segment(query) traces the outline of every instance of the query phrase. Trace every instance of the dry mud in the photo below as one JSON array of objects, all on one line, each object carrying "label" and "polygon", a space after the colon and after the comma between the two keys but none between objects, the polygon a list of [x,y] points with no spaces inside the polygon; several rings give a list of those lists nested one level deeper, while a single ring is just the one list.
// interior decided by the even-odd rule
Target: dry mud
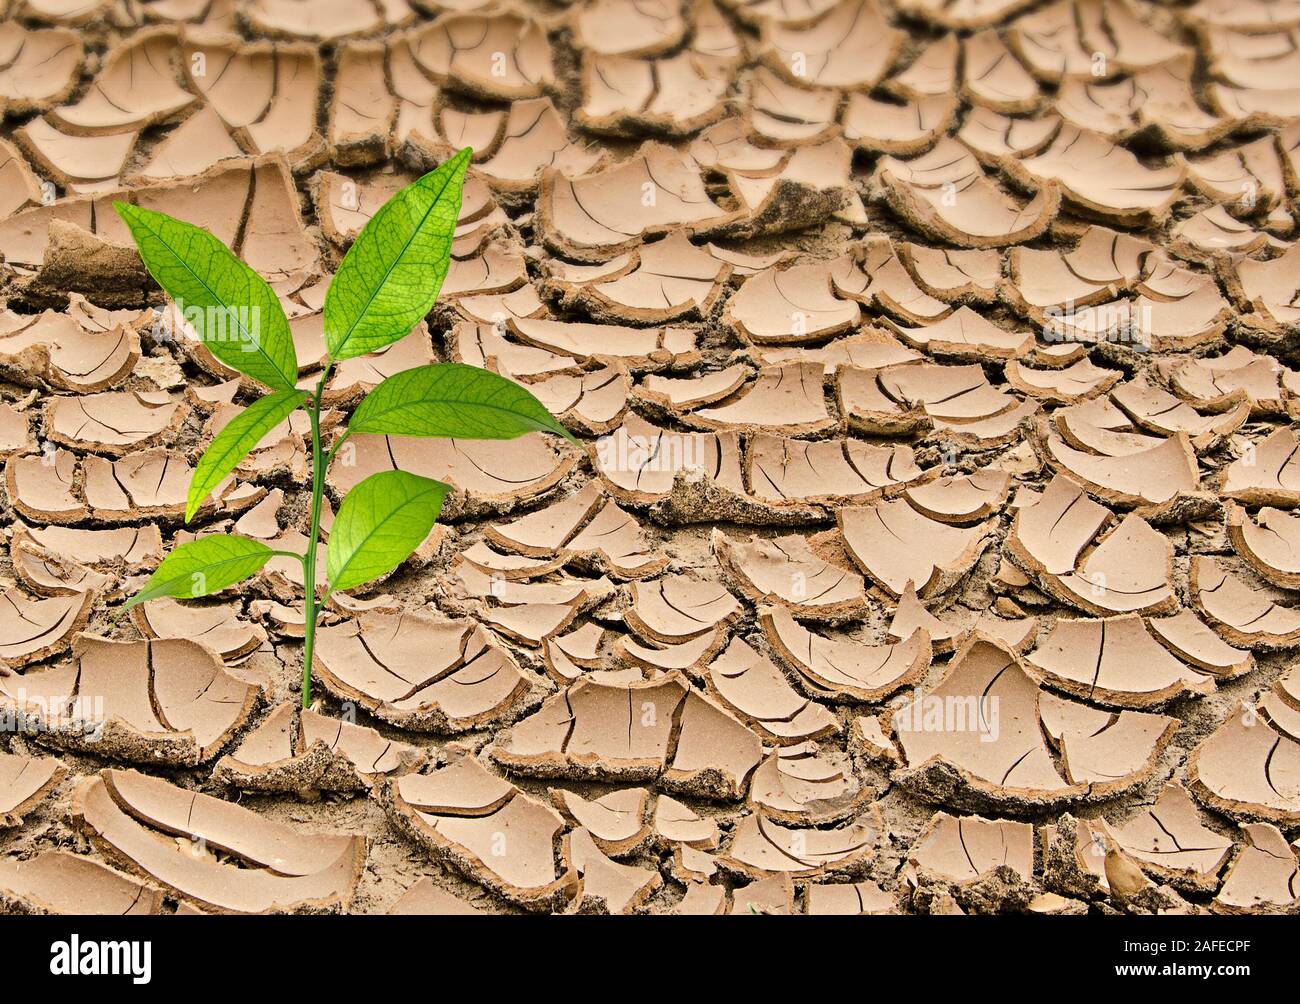
[{"label": "dry mud", "polygon": [[[0,451],[4,464],[0,621],[0,910],[125,912],[1276,913],[1300,909],[1300,473],[1296,205],[1300,183],[1300,4],[1099,0],[581,0],[572,4],[483,0],[177,0],[68,3],[11,0],[0,23]],[[476,149],[444,297],[425,323],[381,355],[341,365],[327,386],[331,435],[364,393],[391,372],[442,359],[483,365],[527,383],[584,443],[585,453],[536,435],[508,443],[352,440],[327,477],[331,505],[367,474],[395,466],[452,483],[441,527],[397,574],[324,612],[313,710],[299,713],[302,573],[278,559],[249,583],[201,604],[158,602],[111,619],[171,544],[201,532],[237,532],[301,548],[310,471],[301,415],[270,434],[189,527],[182,520],[188,473],[206,443],[256,391],[194,342],[144,272],[111,205],[126,199],[209,227],[273,284],[290,316],[304,383],[318,379],[323,291],[350,240],[389,194],[465,144]]]}]

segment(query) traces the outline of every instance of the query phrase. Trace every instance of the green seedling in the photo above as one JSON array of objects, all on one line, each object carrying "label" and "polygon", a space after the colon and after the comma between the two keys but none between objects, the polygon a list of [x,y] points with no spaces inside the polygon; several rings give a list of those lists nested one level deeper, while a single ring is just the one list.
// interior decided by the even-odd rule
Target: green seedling
[{"label": "green seedling", "polygon": [[324,333],[329,356],[313,390],[300,388],[295,348],[280,301],[267,283],[208,231],[163,214],[118,201],[114,206],[127,225],[147,269],[216,359],[269,389],[220,431],[198,462],[187,494],[186,523],[193,519],[209,496],[264,437],[301,407],[309,414],[312,449],[312,489],[308,543],[304,554],[274,550],[262,541],[231,534],[212,534],[175,547],[122,610],[158,597],[194,598],[218,592],[255,575],[273,556],[287,556],[301,561],[305,587],[302,705],[310,706],[317,613],[332,593],[356,588],[392,572],[429,536],[450,486],[398,470],[376,473],[357,484],[340,503],[330,534],[323,594],[317,592],[317,555],[325,475],[343,442],[357,434],[494,439],[511,439],[539,429],[574,439],[532,394],[514,382],[478,367],[449,363],[417,367],[387,378],[357,405],[346,428],[327,448],[322,442],[320,415],[325,387],[336,362],[371,353],[406,336],[433,307],[447,272],[471,149],[466,149],[393,196],[368,222],[349,249],[329,287],[324,304]]}]

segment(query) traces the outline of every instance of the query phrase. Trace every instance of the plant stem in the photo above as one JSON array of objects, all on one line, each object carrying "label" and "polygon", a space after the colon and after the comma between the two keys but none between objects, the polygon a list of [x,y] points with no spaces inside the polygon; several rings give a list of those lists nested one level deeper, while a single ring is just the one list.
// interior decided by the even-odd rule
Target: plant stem
[{"label": "plant stem", "polygon": [[326,465],[322,461],[320,429],[320,414],[323,391],[333,365],[331,361],[323,371],[309,410],[312,440],[312,463],[313,477],[310,527],[306,554],[303,558],[305,605],[305,627],[303,657],[302,708],[309,708],[311,704],[311,678],[318,606],[316,591],[316,562]]}]

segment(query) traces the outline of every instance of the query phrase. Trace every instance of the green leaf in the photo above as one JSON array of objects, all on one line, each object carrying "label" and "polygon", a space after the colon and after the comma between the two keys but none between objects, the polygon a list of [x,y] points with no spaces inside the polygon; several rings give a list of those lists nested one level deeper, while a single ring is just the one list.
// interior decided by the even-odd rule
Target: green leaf
[{"label": "green leaf", "polygon": [[426,539],[436,520],[449,487],[440,482],[394,469],[372,475],[355,486],[342,502],[329,533],[327,560],[328,583],[331,591],[346,590],[373,580],[395,569]]},{"label": "green leaf", "polygon": [[185,520],[190,521],[208,495],[273,428],[279,424],[299,406],[306,395],[302,390],[276,392],[261,398],[234,417],[215,437],[199,461],[191,481],[188,494]]},{"label": "green leaf", "polygon": [[452,240],[459,215],[464,179],[473,152],[468,147],[388,200],[362,229],[343,260],[327,292],[324,307],[325,340],[331,356],[337,361],[364,355],[404,337],[432,308],[449,268]]},{"label": "green leaf", "polygon": [[159,565],[143,588],[131,598],[119,613],[145,601],[161,597],[194,598],[215,592],[246,579],[261,569],[275,552],[264,543],[238,535],[217,534],[176,546]]},{"label": "green leaf", "polygon": [[373,389],[356,409],[349,423],[349,432],[468,439],[509,439],[540,429],[574,439],[533,394],[517,383],[479,367],[456,363],[423,365],[390,376]]},{"label": "green leaf", "polygon": [[167,215],[117,201],[113,205],[130,230],[145,266],[188,321],[210,352],[224,364],[276,390],[294,388],[297,378],[297,358],[288,323],[278,298],[264,280],[207,231]]}]

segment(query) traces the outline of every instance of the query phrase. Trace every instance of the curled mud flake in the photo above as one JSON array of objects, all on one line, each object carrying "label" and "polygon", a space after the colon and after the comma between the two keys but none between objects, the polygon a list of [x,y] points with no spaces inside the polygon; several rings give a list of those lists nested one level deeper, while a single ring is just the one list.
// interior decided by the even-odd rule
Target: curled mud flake
[{"label": "curled mud flake", "polygon": [[0,139],[0,193],[0,219],[5,219],[23,210],[39,205],[42,197],[42,188],[39,180],[17,148],[7,140]]},{"label": "curled mud flake", "polygon": [[330,42],[353,35],[368,34],[385,27],[396,27],[412,19],[413,15],[405,3],[374,3],[366,0],[252,0],[240,14],[257,33],[273,37],[303,38],[321,42]]},{"label": "curled mud flake", "polygon": [[899,256],[890,240],[883,237],[869,237],[852,259],[845,256],[833,261],[832,284],[836,296],[855,300],[866,306],[872,306],[905,324],[926,325],[942,319],[952,312],[954,305],[927,292],[917,281]]},{"label": "curled mud flake", "polygon": [[742,611],[741,604],[720,584],[682,574],[670,574],[651,581],[633,583],[630,588],[633,602],[625,614],[629,627],[644,639],[662,644],[674,644],[693,639],[729,625],[739,617]]},{"label": "curled mud flake", "polygon": [[987,167],[997,167],[1007,158],[1020,158],[1039,153],[1048,146],[1061,125],[1059,117],[1050,114],[1034,119],[1015,118],[1002,115],[977,105],[970,110],[955,136]]},{"label": "curled mud flake", "polygon": [[87,518],[88,509],[76,489],[77,469],[76,455],[63,449],[56,449],[52,452],[39,454],[27,453],[10,455],[5,462],[6,485],[10,502],[20,515],[39,523],[75,523]]},{"label": "curled mud flake", "polygon": [[23,316],[10,313],[0,315],[0,373],[24,386],[45,387],[81,393],[93,393],[119,383],[130,374],[140,356],[139,335],[135,327],[115,322],[106,330],[91,328],[75,314],[47,311],[35,316]]},{"label": "curled mud flake", "polygon": [[70,97],[76,86],[84,52],[80,33],[66,28],[30,29],[14,18],[11,10],[10,17],[0,28],[0,106],[8,115],[47,110]]},{"label": "curled mud flake", "polygon": [[738,541],[715,529],[711,538],[712,549],[724,573],[736,590],[756,604],[775,604],[805,619],[833,622],[860,618],[868,612],[862,577],[845,568],[827,562],[810,547],[807,538],[797,535]]},{"label": "curled mud flake", "polygon": [[1059,754],[1064,775],[1072,783],[1088,784],[1090,799],[1101,799],[1126,792],[1147,781],[1155,771],[1155,766],[1178,726],[1178,720],[1173,717],[1129,710],[1115,715],[1044,694],[1040,698],[1040,717],[1044,728]]},{"label": "curled mud flake", "polygon": [[1077,308],[1112,299],[1119,293],[1133,288],[1138,281],[1150,273],[1155,247],[1147,240],[1097,225],[1089,225],[1072,251],[1065,252],[1054,249],[1013,248],[1008,255],[1010,282],[1007,291],[1020,309],[1041,322],[1046,316],[1045,308],[1070,306]]},{"label": "curled mud flake", "polygon": [[1087,454],[1104,457],[1122,457],[1145,453],[1161,445],[1166,437],[1142,433],[1115,407],[1109,398],[1100,397],[1084,403],[1056,409],[1052,417],[1056,430],[1066,444]]},{"label": "curled mud flake", "polygon": [[[505,332],[523,344],[585,364],[615,358],[633,370],[659,368],[668,363],[685,366],[697,360],[697,333],[686,328],[674,327],[643,328],[608,324],[594,324],[515,316],[505,321]],[[518,376],[527,375],[527,368],[523,371],[513,370]]]},{"label": "curled mud flake", "polygon": [[999,868],[1011,868],[1023,883],[1033,884],[1033,827],[1028,823],[986,819],[978,816],[956,817],[939,811],[928,823],[908,852],[908,866],[922,876],[958,885],[974,883]]},{"label": "curled mud flake", "polygon": [[921,514],[944,523],[963,525],[979,521],[1001,511],[1008,495],[1011,479],[1009,473],[986,468],[969,475],[955,475],[938,477],[934,480],[910,485],[903,491],[903,497]]},{"label": "curled mud flake", "polygon": [[901,596],[907,583],[919,583],[918,594],[928,597],[945,592],[968,574],[987,545],[991,525],[981,524],[968,528],[957,528],[929,518],[903,500],[838,509],[837,515],[848,553],[869,578],[893,597]]},{"label": "curled mud flake", "polygon": [[640,912],[648,899],[663,885],[659,872],[650,869],[617,863],[608,858],[585,827],[579,827],[563,836],[561,854],[580,878],[572,912],[580,914],[630,914]]},{"label": "curled mud flake", "polygon": [[316,126],[316,110],[322,74],[320,58],[314,46],[259,43],[240,45],[218,39],[193,42],[184,50],[188,67],[203,65],[205,73],[196,77],[191,71],[189,80],[243,147],[256,154],[282,153],[296,170],[305,170],[325,159],[325,144]]},{"label": "curled mud flake", "polygon": [[657,798],[651,821],[655,840],[662,845],[683,845],[702,850],[716,849],[720,841],[720,830],[716,821],[702,817],[681,802],[667,795],[661,795]]},{"label": "curled mud flake", "polygon": [[1038,85],[1022,65],[1007,49],[996,30],[982,30],[964,40],[963,49],[964,72],[961,94],[974,105],[979,105],[1000,113],[1013,114],[1031,112],[1037,108],[1042,98]]},{"label": "curled mud flake", "polygon": [[1096,615],[1140,613],[1170,613],[1178,604],[1172,585],[1173,549],[1171,542],[1137,515],[1129,514],[1115,527],[1101,537],[1095,547],[1089,550],[1073,571],[1062,575],[1042,573],[1039,582],[1047,591],[1062,601]]},{"label": "curled mud flake", "polygon": [[646,645],[628,636],[621,637],[615,645],[615,650],[623,661],[650,677],[662,672],[682,671],[692,676],[699,676],[705,667],[721,650],[726,641],[726,632],[719,628],[682,643],[654,646]]},{"label": "curled mud flake", "polygon": [[1175,163],[1165,166],[1147,166],[1127,149],[1112,143],[1104,137],[1066,124],[1042,152],[1020,159],[1005,157],[1002,164],[1010,175],[1028,187],[1040,189],[1040,193],[1057,190],[1067,203],[1084,211],[1126,225],[1162,222],[1180,193],[1186,172],[1185,164]]},{"label": "curled mud flake", "polygon": [[1162,64],[1187,54],[1187,49],[1143,22],[1125,2],[1099,3],[1094,0],[1059,0],[1049,5],[1021,16],[1010,25],[1007,38],[1012,48],[1034,74],[1044,81],[1057,82],[1069,77],[1110,78],[1122,72],[1133,72]]},{"label": "curled mud flake", "polygon": [[510,192],[535,192],[543,171],[549,169],[566,178],[575,178],[603,168],[609,156],[597,147],[573,140],[549,97],[513,101],[507,116],[500,145],[494,154],[476,168],[494,188]]},{"label": "curled mud flake", "polygon": [[1204,892],[1214,890],[1219,884],[1219,874],[1235,850],[1233,840],[1204,826],[1197,808],[1182,784],[1172,782],[1164,788],[1155,803],[1123,824],[1113,825],[1104,820],[1098,821],[1099,830],[1155,878]]},{"label": "curled mud flake", "polygon": [[229,674],[213,651],[187,639],[116,642],[84,635],[73,646],[72,661],[0,683],[0,691],[18,714],[42,729],[42,740],[56,747],[98,754],[132,762],[191,766],[209,760],[247,722],[259,700],[258,688]]},{"label": "curled mud flake", "polygon": [[727,889],[723,886],[706,884],[701,881],[691,881],[686,884],[686,893],[670,912],[674,916],[715,916],[727,914]]},{"label": "curled mud flake", "polygon": [[799,694],[772,661],[761,655],[740,638],[734,638],[726,650],[711,663],[704,675],[708,691],[759,733],[768,742],[781,746],[791,746],[839,733],[840,727],[834,715],[824,706]]},{"label": "curled mud flake", "polygon": [[92,591],[76,591],[46,599],[32,599],[12,587],[0,593],[0,665],[9,669],[18,668],[62,652],[71,647],[73,636],[85,626],[96,597]]},{"label": "curled mud flake", "polygon": [[[184,517],[188,488],[194,470],[182,455],[172,450],[157,447],[135,452],[116,460],[88,455],[83,462],[85,499],[92,517],[102,522],[129,522],[145,518],[178,520]],[[204,503],[200,513],[239,512],[261,500],[266,494],[265,489],[239,484],[227,478]]]},{"label": "curled mud flake", "polygon": [[1214,691],[1214,680],[1180,661],[1154,638],[1138,615],[1129,615],[1095,620],[1058,618],[1043,641],[1025,658],[1029,672],[1048,685],[1084,699],[1111,706],[1141,708],[1161,706],[1179,696],[1206,695]]},{"label": "curled mud flake", "polygon": [[[321,399],[330,407],[345,406],[359,400],[381,382],[391,376],[409,369],[434,363],[436,359],[432,351],[426,322],[421,321],[410,334],[372,353],[338,362]],[[274,442],[275,431],[289,432],[289,425],[285,424],[267,434],[267,442]],[[300,361],[304,355],[300,348],[299,355]],[[291,330],[295,330],[295,320],[291,325]],[[299,412],[290,417],[296,420]]]},{"label": "curled mud flake", "polygon": [[759,54],[768,66],[797,85],[869,90],[884,78],[902,47],[905,35],[889,25],[875,0],[843,0],[808,25],[792,25],[770,20],[763,25]]},{"label": "curled mud flake", "polygon": [[195,96],[182,88],[177,81],[175,58],[180,49],[178,32],[171,28],[157,28],[138,33],[109,53],[86,94],[75,104],[62,106],[51,112],[51,118],[68,132],[89,135],[143,128],[166,121],[195,102]]},{"label": "curled mud flake", "polygon": [[1300,248],[1293,246],[1281,255],[1269,261],[1256,261],[1244,257],[1225,269],[1225,287],[1244,310],[1243,323],[1248,327],[1268,333],[1280,333],[1300,319],[1300,308],[1295,305],[1300,286],[1295,277],[1295,263],[1300,257]]},{"label": "curled mud flake", "polygon": [[[730,844],[718,857],[719,866],[735,876],[761,879],[776,876],[795,878],[819,878],[827,876],[857,877],[866,871],[876,854],[884,832],[879,810],[874,805],[855,820],[837,829],[815,829],[781,824],[759,810],[744,817],[737,826]],[[744,890],[737,890],[736,897],[740,897]]]},{"label": "curled mud flake", "polygon": [[876,882],[867,881],[855,883],[809,883],[807,889],[807,915],[815,916],[893,915],[901,912],[894,894],[884,891]]},{"label": "curled mud flake", "polygon": [[840,127],[836,120],[842,93],[835,89],[799,87],[789,82],[762,65],[750,77],[748,90],[749,104],[747,122],[759,143],[778,146],[798,146],[823,142],[839,133]]},{"label": "curled mud flake", "polygon": [[1097,456],[1079,451],[1049,434],[1042,445],[1043,456],[1049,465],[1083,485],[1086,490],[1106,502],[1135,509],[1139,513],[1157,515],[1175,505],[1179,499],[1197,491],[1200,487],[1198,467],[1190,440],[1183,432],[1165,439],[1157,446],[1145,451],[1117,457]]},{"label": "curled mud flake", "polygon": [[957,91],[958,83],[959,37],[953,33],[945,33],[920,49],[919,53],[906,68],[892,75],[885,83],[886,88],[899,97],[915,100],[952,95]]},{"label": "curled mud flake", "polygon": [[1221,204],[1218,208],[1237,215],[1242,214],[1241,198],[1244,191],[1253,192],[1254,204],[1244,215],[1254,215],[1257,210],[1267,211],[1284,199],[1287,188],[1284,167],[1276,143],[1266,137],[1211,154],[1188,158],[1189,181],[1200,193]]},{"label": "curled mud flake", "polygon": [[475,758],[467,755],[429,774],[405,776],[388,783],[386,803],[391,818],[403,832],[465,876],[518,906],[533,910],[560,909],[576,895],[581,884],[571,862],[563,855],[558,863],[553,845],[566,823],[558,812],[490,773]]},{"label": "curled mud flake", "polygon": [[998,247],[1029,240],[1043,232],[1056,214],[1061,194],[1054,183],[1042,184],[1033,199],[1023,204],[1014,200],[989,180],[972,154],[954,140],[942,139],[931,151],[907,162],[888,156],[878,162],[875,176],[895,211],[929,237],[963,247]]},{"label": "curled mud flake", "polygon": [[1300,519],[1276,508],[1263,507],[1255,519],[1242,507],[1228,503],[1227,531],[1234,550],[1264,579],[1276,585],[1292,589],[1300,589]]},{"label": "curled mud flake", "polygon": [[1235,117],[1207,113],[1196,100],[1194,79],[1195,57],[1190,52],[1160,65],[1137,71],[1132,77],[1102,82],[1076,77],[1063,81],[1054,107],[1068,123],[1079,128],[1093,131],[1114,142],[1122,142],[1140,134],[1158,136],[1162,146],[1175,149],[1201,149],[1219,140],[1239,125]]},{"label": "curled mud flake", "polygon": [[1290,648],[1300,643],[1300,610],[1276,602],[1264,591],[1254,587],[1230,571],[1216,558],[1198,555],[1191,558],[1189,581],[1192,604],[1215,628],[1229,644],[1252,649]]},{"label": "curled mud flake", "polygon": [[828,412],[822,380],[822,368],[819,364],[794,362],[763,369],[752,384],[741,389],[732,399],[687,413],[682,417],[686,424],[709,429],[732,429],[741,431],[782,433],[795,436],[809,436],[835,429],[839,423]]},{"label": "curled mud flake", "polygon": [[1237,702],[1223,724],[1194,750],[1188,760],[1187,784],[1190,791],[1203,804],[1238,821],[1260,820],[1291,827],[1300,819],[1300,741],[1277,730],[1256,710]]},{"label": "curled mud flake", "polygon": [[201,175],[221,161],[245,156],[213,103],[206,103],[168,134],[165,138],[151,153],[149,160],[128,180],[141,184],[152,184]]},{"label": "curled mud flake", "polygon": [[1123,372],[1097,366],[1085,358],[1063,368],[1035,369],[1023,365],[1018,358],[1007,362],[1004,372],[1008,383],[1014,388],[1029,397],[1059,405],[1074,405],[1106,393],[1121,379]]},{"label": "curled mud flake", "polygon": [[1190,610],[1183,609],[1173,616],[1148,619],[1148,626],[1153,636],[1181,660],[1201,671],[1219,678],[1232,679],[1251,671],[1255,665],[1254,657],[1249,651],[1232,647]]},{"label": "curled mud flake", "polygon": [[628,409],[628,395],[631,388],[631,378],[625,366],[615,363],[580,375],[560,374],[532,383],[529,388],[550,412],[572,428],[590,435],[608,434],[620,425]]},{"label": "curled mud flake", "polygon": [[931,655],[930,637],[923,628],[914,629],[906,639],[886,645],[866,645],[853,640],[816,635],[800,625],[786,610],[776,607],[764,611],[758,616],[768,642],[786,665],[796,671],[807,691],[838,701],[881,701],[890,694],[919,681],[930,667]]},{"label": "curled mud flake", "polygon": [[1201,35],[1210,74],[1214,77],[1243,90],[1269,91],[1278,87],[1280,76],[1300,67],[1300,59],[1290,46],[1290,33],[1282,30],[1239,31],[1213,26],[1206,29]]},{"label": "curled mud flake", "polygon": [[131,617],[147,638],[162,639],[188,639],[211,649],[226,661],[237,661],[261,646],[266,640],[266,633],[260,626],[241,618],[238,603],[185,604],[165,597],[132,608]]},{"label": "curled mud flake", "polygon": [[727,303],[724,317],[742,337],[755,344],[796,344],[822,342],[834,336],[855,330],[862,314],[857,303],[837,297],[831,283],[832,263],[812,263],[783,269],[769,268],[746,280],[740,291]]},{"label": "curled mud flake", "polygon": [[1295,27],[1300,23],[1300,7],[1292,0],[1277,2],[1273,0],[1247,0],[1239,3],[1232,0],[1200,0],[1186,11],[1187,18],[1195,23],[1209,27],[1230,29],[1250,33],[1265,33],[1271,30]]},{"label": "curled mud flake", "polygon": [[[1015,651],[976,632],[961,646],[941,683],[893,712],[890,723],[906,765],[894,772],[894,780],[950,807],[976,811],[992,808],[1017,812],[1112,796],[1131,789],[1148,778],[1176,723],[1172,718],[1121,711],[1113,728],[1098,745],[1098,731],[1112,715],[1041,694]],[[1045,736],[1056,734],[1061,748],[1061,764],[1058,768]],[[1079,719],[1100,714],[1103,722]]]},{"label": "curled mud flake", "polygon": [[14,132],[15,138],[45,175],[71,191],[88,192],[116,188],[124,166],[134,147],[139,134],[135,131],[86,135],[63,133],[44,118],[37,118]]},{"label": "curled mud flake", "polygon": [[444,733],[464,731],[498,721],[510,712],[529,690],[529,681],[512,657],[490,640],[486,632],[470,620],[445,620],[416,610],[396,614],[370,613],[321,629],[314,667],[324,686],[342,700],[355,701],[381,719],[406,728]]},{"label": "curled mud flake", "polygon": [[905,326],[886,320],[886,324],[897,333],[905,344],[935,356],[990,362],[997,359],[1018,359],[1032,350],[1035,341],[1033,333],[1009,331],[992,323],[965,305],[946,317],[932,324],[918,327]]},{"label": "curled mud flake", "polygon": [[471,509],[475,512],[509,511],[516,503],[541,496],[561,481],[574,466],[576,458],[571,451],[559,456],[540,433],[531,433],[510,443],[482,440],[431,440],[408,437],[359,434],[348,440],[355,451],[346,457],[341,450],[330,470],[330,484],[339,492],[344,494],[363,479],[379,471],[398,469],[453,485],[454,490],[444,505],[444,517],[453,518]]},{"label": "curled mud flake", "polygon": [[557,84],[546,34],[542,24],[526,15],[507,10],[499,12],[455,12],[444,14],[431,24],[417,29],[408,37],[417,62],[440,86],[489,100],[508,100],[538,97]]},{"label": "curled mud flake", "polygon": [[131,916],[159,915],[163,912],[163,891],[88,858],[64,851],[47,851],[25,860],[11,858],[0,862],[0,904],[9,912],[21,914]]},{"label": "curled mud flake", "polygon": [[1111,391],[1110,398],[1141,431],[1167,438],[1181,432],[1186,433],[1195,448],[1201,449],[1216,445],[1238,428],[1248,416],[1248,408],[1236,408],[1224,415],[1202,415],[1172,395],[1156,387],[1131,381],[1119,385]]},{"label": "curled mud flake", "polygon": [[1294,913],[1300,911],[1300,864],[1295,851],[1277,828],[1267,823],[1247,823],[1240,827],[1247,842],[1241,849],[1229,868],[1221,889],[1211,905],[1212,912],[1225,914]]},{"label": "curled mud flake", "polygon": [[424,877],[414,883],[386,912],[390,915],[413,916],[467,916],[482,915],[483,911],[436,886],[431,879]]},{"label": "curled mud flake", "polygon": [[352,42],[340,47],[326,134],[333,162],[340,166],[355,166],[384,160],[387,154],[387,145],[395,120],[397,104],[388,87],[385,76],[385,45],[380,42]]},{"label": "curled mud flake", "polygon": [[593,317],[643,324],[656,324],[687,317],[697,318],[709,315],[732,271],[731,266],[691,243],[686,234],[678,230],[659,241],[645,245],[639,251],[637,264],[629,271],[614,274],[611,278],[571,285],[557,284]]},{"label": "curled mud flake", "polygon": [[899,644],[910,638],[920,628],[930,640],[934,654],[951,652],[964,637],[964,632],[934,615],[921,603],[913,583],[908,581],[903,588],[887,631],[887,641],[891,644]]},{"label": "curled mud flake", "polygon": [[729,80],[737,61],[729,56],[715,56],[688,49],[666,58],[646,59],[617,55],[590,54],[584,57],[582,84],[583,104],[574,112],[575,121],[588,131],[619,136],[637,135],[649,132],[680,136],[690,135],[721,118],[726,110],[725,101]]},{"label": "curled mud flake", "polygon": [[619,789],[601,797],[589,800],[564,789],[552,788],[548,791],[556,808],[573,826],[584,828],[590,838],[603,854],[618,858],[630,855],[643,847],[649,839],[652,831],[646,819],[649,792],[643,788]]},{"label": "curled mud flake", "polygon": [[750,373],[749,369],[740,362],[722,369],[688,377],[665,377],[652,374],[644,377],[633,391],[636,398],[675,415],[689,409],[715,403],[731,396],[744,384]]},{"label": "curled mud flake", "polygon": [[173,439],[190,411],[188,405],[165,394],[154,395],[126,391],[67,397],[54,397],[46,406],[46,434],[50,440],[67,446],[117,456]]},{"label": "curled mud flake", "polygon": [[1191,261],[1212,262],[1215,254],[1222,253],[1259,257],[1274,246],[1274,238],[1252,226],[1230,216],[1221,205],[1200,212],[1175,226],[1171,234],[1171,251]]},{"label": "curled mud flake", "polygon": [[875,793],[855,776],[850,760],[845,754],[833,751],[821,753],[813,742],[776,749],[765,758],[753,775],[749,799],[751,804],[769,818],[793,825],[825,825],[859,815]]},{"label": "curled mud flake", "polygon": [[[54,759],[40,757],[36,758],[0,752],[0,830],[20,826],[24,816],[52,792],[66,774],[65,769]],[[4,875],[0,872],[0,896],[3,896]]]},{"label": "curled mud flake", "polygon": [[796,914],[794,883],[790,875],[784,873],[763,878],[735,888],[732,894],[729,914],[735,916],[770,915],[787,916]]},{"label": "curled mud flake", "polygon": [[1288,382],[1291,371],[1283,367],[1271,356],[1256,353],[1244,346],[1237,345],[1222,356],[1185,360],[1174,367],[1170,381],[1173,392],[1193,407],[1204,411],[1220,412],[1236,406],[1243,394],[1249,401],[1252,418],[1284,413],[1291,394]]},{"label": "curled mud flake", "polygon": [[861,150],[903,156],[920,154],[930,149],[952,127],[958,112],[958,106],[951,93],[923,96],[902,104],[874,99],[865,94],[853,93],[848,98],[843,116],[844,138]]},{"label": "curled mud flake", "polygon": [[602,780],[621,783],[656,781],[666,789],[715,799],[738,800],[760,758],[761,745],[757,736],[711,700],[688,687],[679,673],[671,673],[655,679],[618,684],[584,678],[546,701],[540,710],[500,735],[491,754],[506,769],[539,776]]},{"label": "curled mud flake", "polygon": [[941,27],[953,29],[976,29],[985,28],[999,24],[1030,4],[1028,0],[899,0],[896,6],[908,15]]},{"label": "curled mud flake", "polygon": [[1263,440],[1250,446],[1245,453],[1226,468],[1220,488],[1224,496],[1246,505],[1271,505],[1292,508],[1300,504],[1300,438],[1293,429],[1283,427],[1276,430]]},{"label": "curled mud flake", "polygon": [[299,711],[287,703],[276,707],[233,751],[214,764],[213,780],[244,790],[269,791],[366,791],[384,779],[417,771],[428,760],[428,753],[416,747],[388,739],[373,729],[329,717],[310,710]]},{"label": "curled mud flake", "polygon": [[843,503],[865,503],[896,493],[905,487],[925,484],[937,474],[937,467],[924,471],[916,465],[913,451],[907,446],[886,447],[850,440],[843,442],[811,442],[770,435],[758,435],[750,438],[747,454],[747,478],[753,496],[773,506],[802,506],[810,503],[830,506]]},{"label": "curled mud flake", "polygon": [[366,860],[366,839],[360,836],[304,833],[229,802],[176,787],[164,781],[134,772],[108,769],[86,779],[74,795],[72,821],[109,860],[160,885],[185,902],[204,911],[224,913],[318,913],[347,911]]},{"label": "curled mud flake", "polygon": [[690,234],[715,230],[736,217],[711,201],[695,161],[662,144],[648,141],[636,156],[604,170],[570,179],[553,168],[543,171],[537,205],[538,229],[546,244],[557,252],[582,261],[601,261],[634,247],[644,239],[683,226]]},{"label": "curled mud flake", "polygon": [[991,302],[996,295],[1001,280],[1002,262],[1000,253],[995,250],[933,248],[913,243],[900,243],[897,249],[898,256],[918,285],[929,295],[951,303],[966,302]]}]

